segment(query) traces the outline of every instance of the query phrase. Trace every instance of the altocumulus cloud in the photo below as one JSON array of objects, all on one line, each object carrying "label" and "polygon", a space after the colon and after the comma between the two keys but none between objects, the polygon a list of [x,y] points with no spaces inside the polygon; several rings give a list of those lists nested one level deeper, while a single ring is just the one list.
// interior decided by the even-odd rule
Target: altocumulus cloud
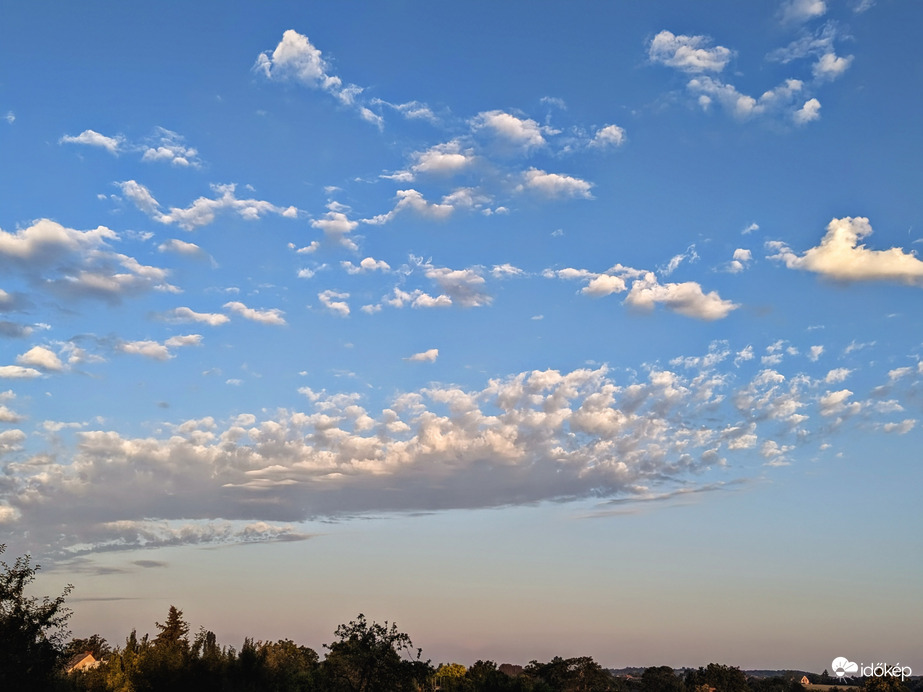
[{"label": "altocumulus cloud", "polygon": [[[26,454],[23,431],[9,431],[1,454],[7,460],[0,491],[0,514],[13,539],[28,530],[34,550],[51,556],[101,550],[178,544],[300,539],[295,523],[314,518],[350,516],[363,513],[486,507],[592,497],[627,497],[694,487],[729,473],[722,454],[749,454],[768,466],[784,465],[786,453],[811,436],[810,421],[859,414],[882,416],[851,400],[851,390],[821,391],[824,383],[766,368],[736,386],[718,366],[732,354],[725,345],[700,358],[677,359],[672,370],[652,366],[643,378],[620,383],[606,367],[594,369],[529,371],[490,381],[479,391],[439,385],[398,395],[375,415],[365,409],[360,394],[316,392],[303,388],[312,410],[240,415],[222,424],[209,417],[170,427],[169,437],[128,437],[110,430],[76,431],[76,448],[66,451],[49,438],[48,451]],[[913,423],[886,419],[872,422],[876,429],[901,431]],[[732,423],[721,430],[708,422],[720,408]]]}]

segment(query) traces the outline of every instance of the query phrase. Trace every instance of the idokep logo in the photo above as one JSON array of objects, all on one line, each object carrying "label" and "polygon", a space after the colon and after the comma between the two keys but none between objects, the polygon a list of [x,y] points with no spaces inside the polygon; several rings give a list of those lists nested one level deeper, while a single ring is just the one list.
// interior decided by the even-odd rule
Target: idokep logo
[{"label": "idokep logo", "polygon": [[867,665],[863,663],[859,664],[851,661],[844,657],[837,657],[832,662],[832,667],[834,672],[837,677],[841,678],[849,674],[867,677],[900,677],[902,681],[911,676],[913,672],[909,666],[900,666],[899,663],[892,665],[880,662]]}]

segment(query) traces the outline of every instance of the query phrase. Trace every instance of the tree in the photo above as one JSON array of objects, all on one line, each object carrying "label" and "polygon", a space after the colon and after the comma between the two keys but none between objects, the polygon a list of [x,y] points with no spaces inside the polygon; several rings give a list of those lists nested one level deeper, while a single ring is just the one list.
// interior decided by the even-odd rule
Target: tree
[{"label": "tree", "polygon": [[[26,597],[25,590],[34,580],[41,566],[32,564],[30,555],[26,555],[16,559],[12,566],[0,560],[0,689],[25,691],[47,689],[56,674],[68,632],[65,626],[71,613],[64,605],[66,597],[74,587],[68,584],[63,594],[55,598]],[[0,555],[5,549],[5,545],[0,543]]]},{"label": "tree", "polygon": [[189,625],[182,619],[183,613],[171,604],[165,624],[155,623],[160,632],[153,641],[154,647],[166,647],[173,648],[188,649],[188,641],[186,638],[189,631]]},{"label": "tree", "polygon": [[422,686],[432,671],[429,661],[421,661],[422,649],[414,649],[409,635],[399,631],[394,623],[368,623],[364,615],[360,615],[347,625],[340,624],[335,631],[338,641],[323,646],[329,651],[322,668],[326,682],[326,689],[354,692],[399,692],[405,690],[415,690]]},{"label": "tree", "polygon": [[650,667],[645,670],[641,677],[641,683],[643,692],[682,692],[684,686],[682,678],[675,674],[673,668],[666,666],[660,666],[656,667]]},{"label": "tree", "polygon": [[64,650],[64,655],[65,659],[74,655],[89,652],[98,660],[102,660],[111,653],[111,649],[106,640],[98,634],[94,634],[87,638],[73,638],[67,644]]}]

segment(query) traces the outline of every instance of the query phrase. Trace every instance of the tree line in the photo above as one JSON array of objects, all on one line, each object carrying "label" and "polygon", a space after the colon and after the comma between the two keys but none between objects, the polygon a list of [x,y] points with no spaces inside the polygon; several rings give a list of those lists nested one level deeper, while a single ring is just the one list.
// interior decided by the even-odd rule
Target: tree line
[{"label": "tree line", "polygon": [[[152,637],[132,630],[121,645],[113,647],[99,635],[71,639],[66,627],[70,612],[65,603],[70,586],[58,597],[33,598],[26,593],[38,570],[27,556],[18,558],[12,566],[0,560],[0,689],[15,692],[146,692],[194,690],[200,692],[416,692],[426,690],[460,692],[806,692],[794,674],[765,678],[749,677],[738,668],[715,663],[678,673],[668,666],[645,668],[640,676],[616,675],[590,657],[554,658],[547,662],[532,661],[526,667],[480,660],[469,667],[456,663],[433,664],[394,623],[369,622],[363,614],[335,629],[333,642],[323,645],[325,655],[287,639],[267,642],[246,638],[239,650],[218,644],[215,633],[202,627],[192,633],[182,611],[171,605],[163,623],[155,622],[157,633]],[[911,686],[902,685],[900,680],[876,678],[865,683],[865,692],[923,692],[918,680]],[[85,670],[67,673],[68,666],[88,653],[99,663]]]}]

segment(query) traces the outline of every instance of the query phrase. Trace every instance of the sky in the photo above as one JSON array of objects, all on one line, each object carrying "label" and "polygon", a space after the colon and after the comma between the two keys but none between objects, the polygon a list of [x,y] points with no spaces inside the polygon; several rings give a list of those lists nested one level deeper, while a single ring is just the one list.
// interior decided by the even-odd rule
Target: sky
[{"label": "sky", "polygon": [[8,559],[29,552],[43,568],[36,587],[49,594],[73,583],[71,630],[120,643],[132,627],[148,633],[172,603],[227,644],[288,637],[319,650],[355,615],[396,622],[434,662],[513,661],[590,655],[605,666],[722,664],[821,671],[836,657],[923,667],[921,451],[923,440],[923,168],[923,59],[917,47],[923,4],[891,0],[383,3],[208,2],[3,4],[0,23],[0,534]]}]

